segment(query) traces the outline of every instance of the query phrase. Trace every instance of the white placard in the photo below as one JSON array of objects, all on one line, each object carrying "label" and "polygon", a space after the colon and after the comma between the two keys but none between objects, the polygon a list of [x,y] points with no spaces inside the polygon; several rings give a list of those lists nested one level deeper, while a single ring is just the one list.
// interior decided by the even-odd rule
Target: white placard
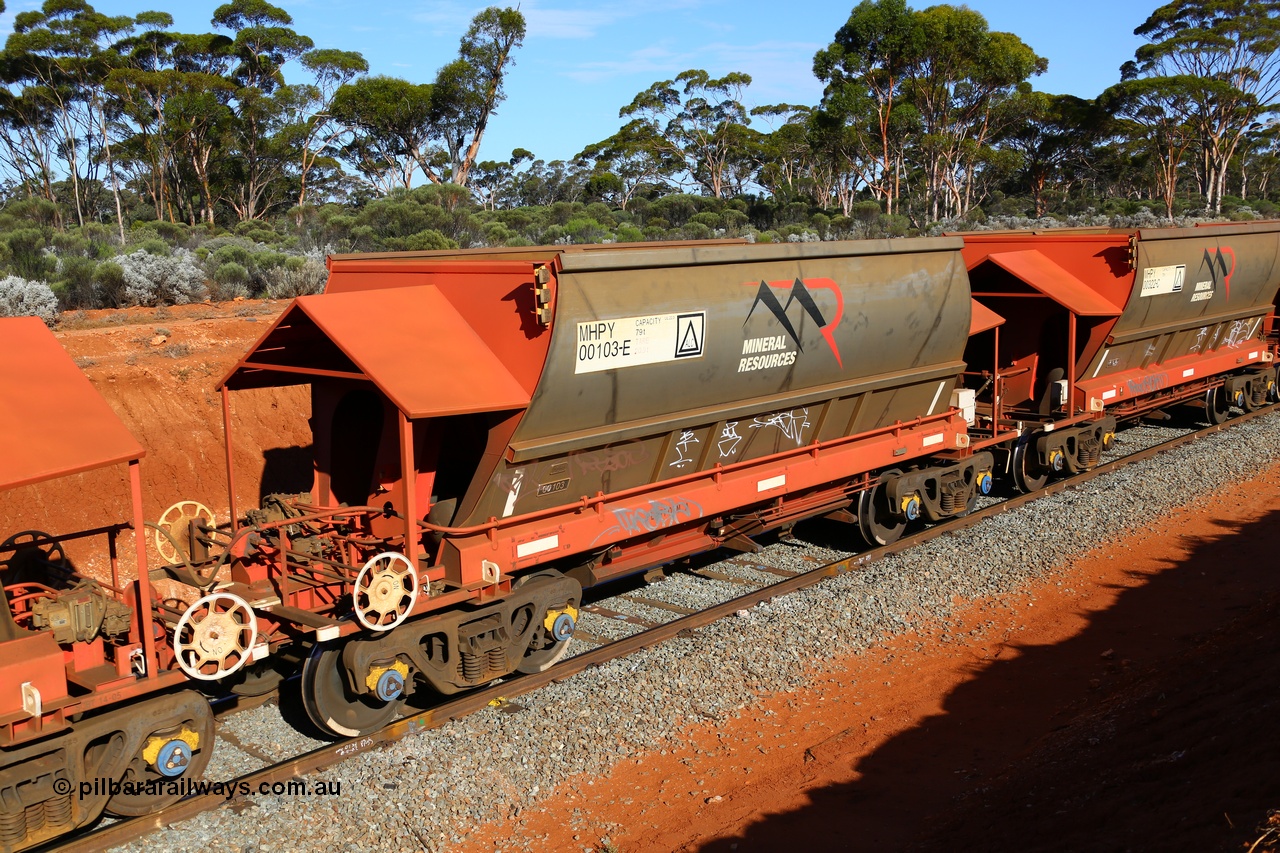
[{"label": "white placard", "polygon": [[577,323],[575,342],[575,374],[586,373],[701,357],[704,349],[706,326],[706,312],[690,312],[611,319]]},{"label": "white placard", "polygon": [[758,481],[757,486],[758,493],[766,491],[775,488],[781,487],[786,485],[786,474]]},{"label": "white placard", "polygon": [[1144,270],[1143,281],[1140,293],[1141,297],[1181,292],[1185,276],[1185,265],[1172,265],[1168,266],[1149,267]]},{"label": "white placard", "polygon": [[550,536],[527,542],[517,544],[516,550],[517,558],[522,558],[554,549],[559,547],[558,533]]}]

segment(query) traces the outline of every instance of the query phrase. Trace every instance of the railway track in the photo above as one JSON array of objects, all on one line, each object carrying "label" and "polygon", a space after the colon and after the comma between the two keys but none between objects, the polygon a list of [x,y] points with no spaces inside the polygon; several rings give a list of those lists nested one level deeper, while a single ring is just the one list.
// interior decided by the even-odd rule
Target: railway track
[{"label": "railway track", "polygon": [[[975,525],[1041,497],[1071,489],[1091,479],[1278,410],[1280,406],[1274,405],[1233,418],[1226,423],[1195,430],[1141,449],[1105,463],[1087,473],[1052,483],[1034,493],[1011,497],[975,510],[971,514],[923,529],[889,546],[871,549],[805,570],[783,569],[758,563],[749,556],[732,558],[723,562],[745,567],[778,580],[762,586],[733,573],[706,566],[689,570],[696,577],[744,588],[741,594],[697,610],[632,591],[623,592],[615,598],[672,616],[671,620],[659,623],[607,605],[616,599],[607,599],[584,606],[584,611],[604,620],[641,630],[618,639],[590,635],[588,630],[581,631],[580,638],[595,645],[543,673],[510,679],[413,713],[365,737],[326,745],[225,782],[239,792],[266,793],[354,756],[417,733],[439,727],[492,705],[499,704],[586,670],[694,630],[774,598],[817,584],[825,579],[857,569],[935,538]],[[148,817],[118,821],[45,848],[49,850],[103,850],[138,839],[159,828],[246,798],[240,793],[228,798],[222,791],[195,795]],[[262,700],[249,700],[245,705],[260,705]]]}]

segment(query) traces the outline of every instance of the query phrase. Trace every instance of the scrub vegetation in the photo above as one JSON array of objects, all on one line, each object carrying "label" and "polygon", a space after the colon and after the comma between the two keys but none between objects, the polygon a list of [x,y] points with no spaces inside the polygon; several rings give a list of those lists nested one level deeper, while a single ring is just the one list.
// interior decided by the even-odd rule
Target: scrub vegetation
[{"label": "scrub vegetation", "polygon": [[1175,0],[1154,10],[1137,32],[1146,41],[1108,89],[1089,99],[1037,91],[1031,82],[1048,63],[1016,34],[992,31],[981,14],[958,4],[909,9],[903,0],[863,0],[813,58],[814,73],[826,86],[819,104],[754,104],[749,74],[692,69],[653,84],[619,108],[619,130],[567,160],[546,161],[522,148],[499,160],[480,158],[485,132],[525,38],[525,20],[517,8],[481,10],[431,81],[371,75],[360,53],[315,47],[284,10],[263,0],[234,0],[214,10],[209,33],[179,33],[167,12],[104,16],[83,0],[47,0],[40,9],[17,13],[0,58],[0,314],[33,313],[53,323],[58,311],[256,297],[286,298],[323,289],[326,253],[735,237],[760,242],[898,237],[979,228],[1152,225],[1276,216],[1280,145],[1274,114],[1280,95],[1280,0]]}]

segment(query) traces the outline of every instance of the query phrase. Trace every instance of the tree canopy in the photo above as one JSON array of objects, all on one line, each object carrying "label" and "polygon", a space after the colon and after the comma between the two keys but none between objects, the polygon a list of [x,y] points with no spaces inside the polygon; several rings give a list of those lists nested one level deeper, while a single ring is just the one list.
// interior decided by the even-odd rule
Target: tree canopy
[{"label": "tree canopy", "polygon": [[[888,237],[980,226],[1110,225],[1280,215],[1274,177],[1280,165],[1280,0],[1175,0],[1155,8],[1135,32],[1144,43],[1096,98],[1054,94],[1033,85],[1048,62],[1016,34],[992,30],[983,15],[959,3],[913,8],[903,0],[860,0],[843,21],[816,22],[812,70],[824,88],[817,104],[761,103],[752,93],[761,84],[740,68],[677,67],[617,107],[617,128],[598,141],[574,141],[570,159],[546,159],[523,147],[496,153],[485,150],[528,31],[519,8],[481,9],[423,80],[378,75],[360,53],[314,43],[283,8],[264,0],[232,0],[214,9],[206,32],[180,32],[165,12],[104,16],[85,0],[46,0],[18,12],[0,55],[0,273],[66,309],[196,297],[201,276],[212,296],[306,293],[324,281],[324,252],[726,237],[768,241]],[[146,275],[184,284],[143,293]]]}]

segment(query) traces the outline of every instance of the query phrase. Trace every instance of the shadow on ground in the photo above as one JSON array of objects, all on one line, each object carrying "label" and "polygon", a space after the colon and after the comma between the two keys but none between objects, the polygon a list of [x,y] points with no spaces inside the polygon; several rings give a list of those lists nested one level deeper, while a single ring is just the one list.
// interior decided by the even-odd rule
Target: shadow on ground
[{"label": "shadow on ground", "polygon": [[[708,853],[784,850],[1249,850],[1268,808],[1280,808],[1280,740],[1275,736],[1280,693],[1280,577],[1277,557],[1280,511],[1247,524],[1220,519],[1221,535],[1189,541],[1190,557],[1149,577],[1142,585],[1124,590],[1111,608],[1091,614],[1085,630],[1054,645],[1020,646],[1013,660],[976,661],[971,678],[946,698],[943,713],[925,719],[852,765],[857,780],[812,790],[809,805],[797,811],[762,816],[739,836],[705,842],[699,849]],[[861,708],[846,733],[860,735],[868,712]]]}]

